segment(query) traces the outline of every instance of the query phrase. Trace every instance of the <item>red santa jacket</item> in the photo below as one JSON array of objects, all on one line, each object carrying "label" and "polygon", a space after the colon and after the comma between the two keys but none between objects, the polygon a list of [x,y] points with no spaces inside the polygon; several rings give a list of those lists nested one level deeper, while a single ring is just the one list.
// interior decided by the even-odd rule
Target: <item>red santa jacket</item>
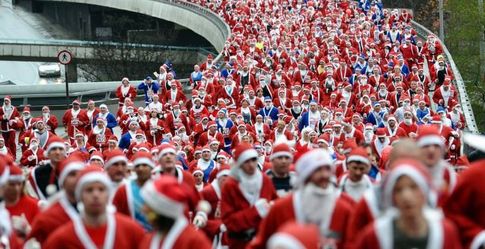
[{"label": "red santa jacket", "polygon": [[108,141],[109,139],[113,134],[110,129],[106,128],[105,128],[103,133],[95,134],[94,134],[93,130],[90,131],[88,137],[88,143],[93,146],[99,151],[101,152],[105,150],[108,146]]},{"label": "red santa jacket", "polygon": [[[222,189],[221,212],[223,222],[227,228],[227,233],[235,234],[242,233],[249,230],[256,229],[257,231],[260,221],[261,223],[261,218],[255,206],[251,206],[244,196],[239,186],[239,181],[232,177],[229,177],[226,181]],[[263,174],[262,185],[259,198],[262,198],[268,200],[268,202],[277,198],[277,195],[272,182],[270,178]],[[228,244],[230,248],[241,249],[245,247],[248,242],[246,242],[232,238],[228,235]]]},{"label": "red santa jacket", "polygon": [[37,166],[40,162],[45,160],[46,159],[44,156],[44,151],[42,148],[38,148],[35,152],[31,149],[28,149],[23,152],[20,160],[21,166],[28,167],[32,167]]},{"label": "red santa jacket", "polygon": [[68,135],[72,140],[74,137],[74,133],[77,131],[81,131],[79,132],[85,133],[86,126],[90,126],[88,115],[87,117],[86,110],[80,109],[78,113],[74,114],[72,109],[68,109],[64,114],[62,120],[65,128],[66,127],[67,127]]},{"label": "red santa jacket", "polygon": [[197,144],[197,145],[202,147],[208,144],[209,140],[214,139],[215,139],[219,142],[220,146],[220,148],[222,148],[224,144],[224,138],[222,134],[218,131],[217,131],[213,134],[209,134],[209,131],[202,133]]},{"label": "red santa jacket", "polygon": [[21,124],[19,119],[20,115],[16,107],[12,106],[12,110],[10,111],[10,115],[6,116],[6,119],[3,118],[6,114],[5,110],[3,105],[0,109],[0,130],[1,132],[14,131],[17,129],[19,129]]},{"label": "red santa jacket", "polygon": [[[155,248],[162,248],[191,249],[195,248],[206,249],[211,249],[212,245],[204,234],[194,229],[188,222],[185,218],[178,218],[169,232],[164,239],[160,239],[159,235],[155,233],[146,234],[145,236],[137,246],[132,248],[148,249],[152,248],[152,244],[156,245]],[[131,248],[130,246],[125,248]]]},{"label": "red santa jacket", "polygon": [[213,180],[211,184],[205,186],[201,193],[202,198],[210,203],[211,207],[211,211],[208,216],[208,220],[207,224],[203,229],[204,233],[210,238],[211,242],[215,236],[220,233],[220,226],[222,225],[221,214],[221,189],[219,185],[217,180]]},{"label": "red santa jacket", "polygon": [[119,104],[121,105],[124,103],[125,99],[126,98],[130,98],[132,101],[135,100],[137,93],[137,91],[134,86],[130,85],[126,88],[123,87],[123,85],[121,85],[117,87],[116,92],[116,96],[117,96],[119,100]]},{"label": "red santa jacket", "polygon": [[[112,217],[114,219],[115,227],[111,232],[108,225],[95,228],[84,225],[81,220],[79,225],[84,227],[86,234],[94,245],[98,247],[103,247],[105,239],[113,239],[113,248],[137,248],[144,237],[144,232],[142,228],[130,218],[120,214],[108,214],[108,219]],[[70,221],[57,229],[49,236],[43,247],[47,249],[64,248],[88,248],[87,242],[79,236],[74,222]]]},{"label": "red santa jacket", "polygon": [[179,103],[180,101],[184,102],[186,101],[186,97],[181,89],[177,89],[177,91],[173,97],[172,95],[172,91],[166,91],[164,95],[160,96],[160,99],[163,100],[163,103],[173,103],[171,102]]},{"label": "red santa jacket", "polygon": [[[363,232],[360,233],[356,248],[363,249],[376,249],[393,248],[393,217],[390,215],[385,215],[366,227]],[[460,242],[456,228],[451,222],[445,219],[433,217],[425,212],[425,217],[428,224],[428,236],[430,236],[427,248],[443,248],[441,249],[455,248],[459,249],[462,248]],[[439,215],[435,214],[433,215],[437,216]]]},{"label": "red santa jacket", "polygon": [[[248,248],[254,249],[259,248],[266,248],[266,244],[269,238],[286,222],[293,221],[303,222],[304,217],[300,210],[303,203],[299,203],[299,197],[301,193],[297,191],[296,192],[276,201],[267,216],[262,222],[259,228],[260,229]],[[328,223],[328,230],[339,234],[339,239],[337,243],[338,248],[344,248],[346,240],[346,230],[349,218],[352,210],[348,203],[338,196],[333,210],[331,213],[331,219]]]}]

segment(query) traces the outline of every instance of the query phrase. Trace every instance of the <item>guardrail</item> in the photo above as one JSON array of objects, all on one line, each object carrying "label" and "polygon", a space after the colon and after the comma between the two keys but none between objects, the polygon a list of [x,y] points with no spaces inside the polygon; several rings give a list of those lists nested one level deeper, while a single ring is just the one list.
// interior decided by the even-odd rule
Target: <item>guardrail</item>
[{"label": "guardrail", "polygon": [[[453,72],[455,78],[454,83],[459,94],[459,98],[461,106],[462,106],[463,112],[467,126],[466,130],[473,133],[479,133],[472,107],[470,100],[469,100],[464,81],[450,53],[445,44],[441,41],[440,41],[447,60],[448,61]],[[435,34],[425,27],[418,23],[414,21],[412,21],[414,28],[419,35],[426,38],[429,34]]]},{"label": "guardrail", "polygon": [[0,44],[7,45],[11,44],[16,45],[20,44],[23,45],[50,45],[67,46],[86,47],[103,46],[107,46],[116,48],[123,47],[135,48],[150,49],[156,49],[174,51],[194,51],[198,52],[202,51],[206,53],[211,53],[215,54],[212,47],[195,47],[173,46],[153,44],[128,43],[124,43],[107,41],[89,41],[75,40],[53,39],[36,40],[26,39],[0,39]]}]

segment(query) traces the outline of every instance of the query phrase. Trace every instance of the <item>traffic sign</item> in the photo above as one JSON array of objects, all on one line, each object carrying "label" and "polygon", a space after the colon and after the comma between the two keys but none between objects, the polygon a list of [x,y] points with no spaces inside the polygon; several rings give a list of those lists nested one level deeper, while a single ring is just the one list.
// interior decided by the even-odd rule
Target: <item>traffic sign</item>
[{"label": "traffic sign", "polygon": [[72,54],[67,50],[63,50],[59,52],[57,56],[59,63],[65,65],[69,64],[72,60]]}]

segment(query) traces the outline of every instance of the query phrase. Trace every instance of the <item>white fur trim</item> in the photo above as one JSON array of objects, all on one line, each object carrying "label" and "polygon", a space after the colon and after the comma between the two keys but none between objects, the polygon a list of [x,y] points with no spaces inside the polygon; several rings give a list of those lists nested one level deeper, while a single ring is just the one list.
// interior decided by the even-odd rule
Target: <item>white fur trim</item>
[{"label": "white fur trim", "polygon": [[288,234],[282,233],[276,233],[269,239],[268,244],[267,243],[268,248],[274,248],[278,247],[290,249],[302,249],[307,248],[299,242],[296,238]]},{"label": "white fur trim", "polygon": [[159,152],[159,158],[163,157],[165,154],[170,153],[176,154],[176,153],[175,149],[171,148],[167,148],[162,150]]},{"label": "white fur trim", "polygon": [[83,189],[86,184],[95,182],[99,182],[105,185],[110,193],[111,195],[111,188],[112,184],[111,181],[107,175],[103,173],[99,172],[92,172],[86,174],[81,177],[76,185],[75,194],[76,200],[80,201],[81,195],[81,193]]},{"label": "white fur trim", "polygon": [[293,159],[293,156],[291,152],[283,151],[279,151],[281,152],[277,152],[272,154],[271,153],[270,160],[274,160],[272,159],[276,158],[283,156],[286,156],[290,158],[291,159]]},{"label": "white fur trim", "polygon": [[96,155],[92,155],[94,156],[91,156],[90,161],[92,159],[96,159],[102,161],[103,165],[104,163],[104,159],[100,156]]},{"label": "white fur trim", "polygon": [[485,230],[483,230],[475,236],[470,246],[470,249],[477,249],[485,243]]},{"label": "white fur trim", "polygon": [[477,149],[485,152],[485,136],[476,134],[466,133],[463,137],[464,142]]},{"label": "white fur trim", "polygon": [[8,181],[18,182],[22,182],[25,181],[25,176],[21,175],[11,175],[8,177]]},{"label": "white fur trim", "polygon": [[[8,180],[10,174],[10,170],[9,167],[5,167],[4,171],[0,177],[0,186],[1,186],[5,185]],[[34,171],[33,169],[32,173]],[[34,179],[35,181],[35,176]]]},{"label": "white fur trim", "polygon": [[155,164],[151,159],[147,158],[139,158],[133,161],[133,164],[136,168],[136,166],[141,164],[145,164],[149,166],[153,169],[155,166]]},{"label": "white fur trim", "polygon": [[153,183],[149,182],[150,183],[145,184],[141,191],[141,195],[147,205],[159,214],[167,216],[167,217],[176,218],[183,216],[184,209],[184,205],[172,200],[160,193],[156,190]]},{"label": "white fur trim", "polygon": [[128,163],[128,161],[126,157],[127,156],[121,155],[117,156],[116,156],[110,159],[105,163],[104,168],[107,169],[115,163],[121,161],[127,163]]},{"label": "white fur trim", "polygon": [[252,149],[248,149],[240,154],[236,162],[236,167],[240,167],[244,162],[252,158],[256,158],[258,157],[258,153],[256,150]]},{"label": "white fur trim", "polygon": [[444,146],[444,142],[442,137],[440,136],[435,135],[431,135],[429,136],[425,136],[419,139],[417,143],[419,147],[422,147],[430,145],[437,145]]},{"label": "white fur trim", "polygon": [[76,161],[68,164],[66,166],[59,175],[58,182],[59,187],[62,187],[64,181],[68,174],[69,174],[73,171],[77,170],[81,170],[83,169],[85,165],[81,162]]},{"label": "white fur trim", "polygon": [[346,161],[347,163],[350,162],[359,162],[364,163],[370,165],[370,162],[368,158],[361,156],[355,155],[351,155],[353,156],[349,156]]},{"label": "white fur trim", "polygon": [[222,176],[226,176],[230,175],[230,170],[228,169],[224,169],[226,170],[223,170],[217,173],[216,178],[218,178]]}]

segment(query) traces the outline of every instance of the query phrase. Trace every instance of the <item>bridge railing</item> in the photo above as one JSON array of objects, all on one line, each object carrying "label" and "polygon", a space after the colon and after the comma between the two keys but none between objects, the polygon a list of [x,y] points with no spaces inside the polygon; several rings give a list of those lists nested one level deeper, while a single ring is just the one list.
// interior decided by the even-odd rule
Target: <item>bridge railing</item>
[{"label": "bridge railing", "polygon": [[[459,94],[459,100],[462,107],[467,127],[466,130],[473,133],[479,133],[478,129],[474,115],[472,107],[471,102],[466,91],[465,83],[453,59],[451,54],[447,48],[445,44],[440,41],[447,61],[448,61],[453,72],[455,78],[453,82]],[[434,33],[422,25],[414,21],[412,21],[413,26],[416,31],[421,37],[425,38],[429,35]]]}]

